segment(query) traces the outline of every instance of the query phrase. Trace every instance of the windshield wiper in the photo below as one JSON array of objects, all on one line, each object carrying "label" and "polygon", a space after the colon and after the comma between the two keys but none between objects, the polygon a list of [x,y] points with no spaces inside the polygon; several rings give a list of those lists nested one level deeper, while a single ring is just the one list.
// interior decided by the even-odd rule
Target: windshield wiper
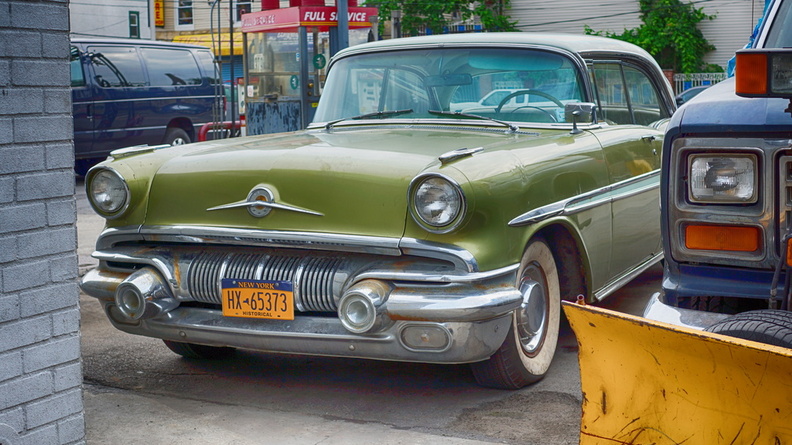
[{"label": "windshield wiper", "polygon": [[452,112],[433,110],[428,110],[428,113],[439,116],[451,117],[469,119],[487,120],[507,126],[511,132],[517,132],[519,129],[519,127],[513,124],[500,120],[485,116],[470,114],[459,112]]},{"label": "windshield wiper", "polygon": [[350,120],[357,120],[375,118],[380,119],[411,113],[413,112],[413,109],[404,109],[400,110],[382,111],[368,113],[351,117],[347,117],[327,122],[325,125],[325,130],[330,130],[336,124],[343,121]]}]

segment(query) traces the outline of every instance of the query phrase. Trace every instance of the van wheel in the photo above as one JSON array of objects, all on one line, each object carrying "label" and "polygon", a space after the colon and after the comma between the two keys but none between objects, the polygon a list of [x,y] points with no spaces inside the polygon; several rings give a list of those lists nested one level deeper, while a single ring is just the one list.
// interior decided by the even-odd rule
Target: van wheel
[{"label": "van wheel", "polygon": [[173,352],[186,358],[206,360],[221,360],[229,357],[234,354],[235,349],[230,347],[219,347],[163,340],[166,346]]},{"label": "van wheel", "polygon": [[741,313],[727,318],[707,327],[706,331],[759,342],[771,345],[792,348],[792,312],[780,310],[756,310]]},{"label": "van wheel", "polygon": [[163,144],[174,145],[182,145],[191,143],[190,137],[187,132],[180,128],[169,128],[166,133]]},{"label": "van wheel", "polygon": [[560,327],[560,291],[558,271],[552,252],[544,240],[538,239],[530,243],[524,253],[518,274],[517,286],[523,296],[522,305],[513,312],[511,327],[502,346],[487,360],[471,364],[471,368],[478,383],[483,386],[501,389],[518,389],[542,379],[548,370],[556,349]]}]

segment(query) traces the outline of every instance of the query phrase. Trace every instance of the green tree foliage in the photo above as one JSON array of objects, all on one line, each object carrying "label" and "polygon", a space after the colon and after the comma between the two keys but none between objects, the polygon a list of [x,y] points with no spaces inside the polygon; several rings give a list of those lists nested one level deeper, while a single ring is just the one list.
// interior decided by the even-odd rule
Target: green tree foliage
[{"label": "green tree foliage", "polygon": [[366,0],[365,5],[379,8],[379,21],[381,29],[386,21],[390,20],[393,11],[401,11],[401,25],[404,35],[418,35],[420,29],[424,27],[435,33],[442,33],[444,28],[458,22],[465,22],[478,16],[485,31],[516,31],[516,21],[511,21],[509,16],[504,13],[510,5],[511,0],[485,0],[474,2],[467,0]]},{"label": "green tree foliage", "polygon": [[715,49],[704,37],[697,25],[704,20],[712,20],[716,16],[705,14],[701,8],[695,8],[692,3],[684,3],[680,0],[639,0],[642,25],[619,34],[596,31],[585,25],[585,34],[600,35],[626,41],[642,47],[654,57],[663,68],[669,68],[682,73],[722,71],[721,66],[706,64],[703,59],[706,53]]}]

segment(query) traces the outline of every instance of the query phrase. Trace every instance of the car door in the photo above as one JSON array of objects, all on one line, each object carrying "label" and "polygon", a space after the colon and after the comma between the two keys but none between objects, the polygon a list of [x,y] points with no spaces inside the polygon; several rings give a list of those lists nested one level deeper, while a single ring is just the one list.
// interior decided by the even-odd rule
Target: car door
[{"label": "car door", "polygon": [[140,137],[138,108],[137,97],[147,84],[140,58],[137,50],[134,46],[126,45],[113,46],[109,45],[87,46],[87,55],[90,61],[89,71],[96,89],[95,99],[92,111],[92,117],[94,129],[93,152],[97,154],[106,154],[113,149],[145,143]]},{"label": "car door", "polygon": [[617,280],[632,269],[656,256],[661,250],[659,199],[659,172],[663,133],[655,124],[668,117],[668,112],[660,102],[657,87],[640,67],[623,61],[594,62],[592,72],[603,128],[595,133],[602,145],[611,183],[615,185],[612,193],[613,245],[609,269],[612,280]]}]

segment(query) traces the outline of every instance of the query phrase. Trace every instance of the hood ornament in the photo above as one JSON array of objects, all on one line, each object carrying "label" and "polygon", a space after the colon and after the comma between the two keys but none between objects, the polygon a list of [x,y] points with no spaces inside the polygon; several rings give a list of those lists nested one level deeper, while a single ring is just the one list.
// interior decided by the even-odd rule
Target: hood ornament
[{"label": "hood ornament", "polygon": [[272,209],[278,209],[313,215],[320,216],[325,216],[321,213],[297,207],[275,202],[273,193],[266,187],[257,186],[250,192],[245,200],[208,208],[207,211],[211,211],[245,207],[252,216],[259,218],[267,216]]}]

